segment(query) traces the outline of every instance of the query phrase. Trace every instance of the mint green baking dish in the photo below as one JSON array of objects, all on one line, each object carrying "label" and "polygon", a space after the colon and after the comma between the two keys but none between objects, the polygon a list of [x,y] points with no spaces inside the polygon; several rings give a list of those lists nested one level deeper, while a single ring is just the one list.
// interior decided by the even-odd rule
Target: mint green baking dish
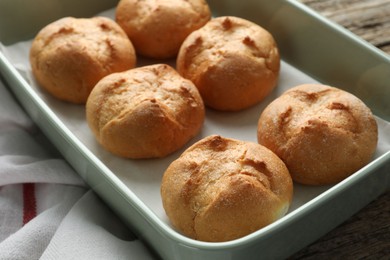
[{"label": "mint green baking dish", "polygon": [[[0,68],[1,74],[24,108],[56,146],[66,159],[96,192],[156,254],[165,259],[283,259],[317,239],[352,215],[365,205],[390,188],[390,150],[384,151],[380,154],[368,165],[339,184],[324,188],[312,198],[290,211],[285,217],[266,227],[243,238],[228,242],[218,243],[211,243],[196,241],[183,236],[174,230],[165,219],[158,215],[152,205],[147,205],[138,193],[138,189],[147,189],[147,183],[138,183],[133,190],[125,182],[126,177],[119,175],[94,153],[81,141],[56,112],[53,103],[48,103],[28,82],[9,60],[4,53],[0,52]],[[334,24],[298,2],[291,0],[264,0],[230,1],[209,0],[214,15],[235,15],[251,20],[268,29],[274,36],[280,49],[283,60],[320,82],[342,88],[358,96],[371,108],[375,115],[390,122],[390,58],[379,50],[340,27]],[[30,39],[46,24],[60,17],[69,15],[86,17],[116,6],[117,1],[106,0],[94,1],[58,1],[42,0],[38,2],[23,0],[8,1],[0,0],[0,40],[6,47],[14,43]],[[158,188],[158,176],[150,179],[154,186]]]}]

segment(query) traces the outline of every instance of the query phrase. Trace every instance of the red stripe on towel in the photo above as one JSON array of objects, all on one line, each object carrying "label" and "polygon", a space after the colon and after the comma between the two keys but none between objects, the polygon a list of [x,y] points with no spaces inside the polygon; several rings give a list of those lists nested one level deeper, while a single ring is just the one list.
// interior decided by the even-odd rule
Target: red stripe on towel
[{"label": "red stripe on towel", "polygon": [[23,186],[23,226],[36,216],[36,205],[35,188],[35,184],[33,183],[24,183]]}]

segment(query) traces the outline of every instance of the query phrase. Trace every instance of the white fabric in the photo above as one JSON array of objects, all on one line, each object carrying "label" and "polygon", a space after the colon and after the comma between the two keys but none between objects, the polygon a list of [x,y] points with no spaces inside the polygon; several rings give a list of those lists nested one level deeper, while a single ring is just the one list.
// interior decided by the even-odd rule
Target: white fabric
[{"label": "white fabric", "polygon": [[[153,255],[149,251],[92,191],[85,184],[82,180],[64,160],[56,154],[48,142],[42,142],[45,138],[16,102],[0,80],[0,259],[154,259]],[[31,211],[25,212],[29,206]]]}]

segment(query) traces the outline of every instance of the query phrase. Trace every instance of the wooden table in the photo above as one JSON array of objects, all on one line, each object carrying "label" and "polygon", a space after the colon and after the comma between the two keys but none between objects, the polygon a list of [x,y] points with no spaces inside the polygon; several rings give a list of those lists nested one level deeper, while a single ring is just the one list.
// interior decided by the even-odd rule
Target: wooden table
[{"label": "wooden table", "polygon": [[[317,241],[293,255],[288,259],[390,259],[390,191],[375,200],[341,225],[327,234]],[[343,26],[390,55],[390,0],[299,0],[310,7],[331,20]]]}]

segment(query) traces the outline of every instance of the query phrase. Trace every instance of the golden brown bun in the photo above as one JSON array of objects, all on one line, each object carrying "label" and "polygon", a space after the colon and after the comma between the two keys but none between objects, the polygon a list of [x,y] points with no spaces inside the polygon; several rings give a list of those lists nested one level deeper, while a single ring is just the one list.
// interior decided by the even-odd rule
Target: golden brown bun
[{"label": "golden brown bun", "polygon": [[291,177],[285,165],[276,155],[266,148],[256,143],[242,141],[215,136],[209,136],[199,141],[186,150],[183,154],[168,167],[162,179],[161,194],[164,208],[172,224],[185,235],[198,240],[216,242],[227,241],[242,237],[259,229],[278,219],[286,213],[291,202],[293,189]]},{"label": "golden brown bun", "polygon": [[194,82],[201,94],[206,106],[219,110],[230,111],[242,110],[263,100],[273,89],[277,83],[280,67],[280,56],[275,42],[271,34],[259,26],[242,18],[232,17],[218,17],[208,22],[205,26],[189,35],[181,46],[177,59],[177,69],[180,74]]},{"label": "golden brown bun", "polygon": [[307,84],[292,88],[271,103],[262,113],[258,122],[258,142],[275,152],[286,164],[294,181],[305,184],[314,185],[319,185],[337,183],[367,164],[375,152],[378,138],[378,131],[376,122],[370,110],[361,100],[349,93],[339,89],[323,85]]},{"label": "golden brown bun", "polygon": [[116,13],[116,20],[120,26],[124,29],[134,45],[137,52],[142,55],[153,58],[165,58],[174,57],[177,53],[184,39],[193,31],[201,27],[210,20],[211,14],[206,1],[202,0],[190,0],[186,1],[180,0],[168,0],[164,1],[148,0],[143,1],[133,0],[121,0],[117,6]]},{"label": "golden brown bun", "polygon": [[183,78],[170,66],[162,64],[134,68],[125,72],[112,74],[102,79],[92,91],[86,105],[86,114],[88,123],[99,143],[109,151],[117,155],[130,158],[144,158],[163,157],[177,150],[198,133],[202,127],[205,115],[204,106],[199,93],[193,83]]},{"label": "golden brown bun", "polygon": [[97,82],[103,77],[114,72],[123,71],[134,67],[136,62],[135,52],[131,42],[121,28],[114,21],[104,17],[84,18],[78,18],[66,17],[52,23],[43,28],[37,35],[33,41],[30,52],[30,60],[32,71],[40,85],[50,93],[57,98],[66,101],[80,104],[85,103],[90,92]]}]

